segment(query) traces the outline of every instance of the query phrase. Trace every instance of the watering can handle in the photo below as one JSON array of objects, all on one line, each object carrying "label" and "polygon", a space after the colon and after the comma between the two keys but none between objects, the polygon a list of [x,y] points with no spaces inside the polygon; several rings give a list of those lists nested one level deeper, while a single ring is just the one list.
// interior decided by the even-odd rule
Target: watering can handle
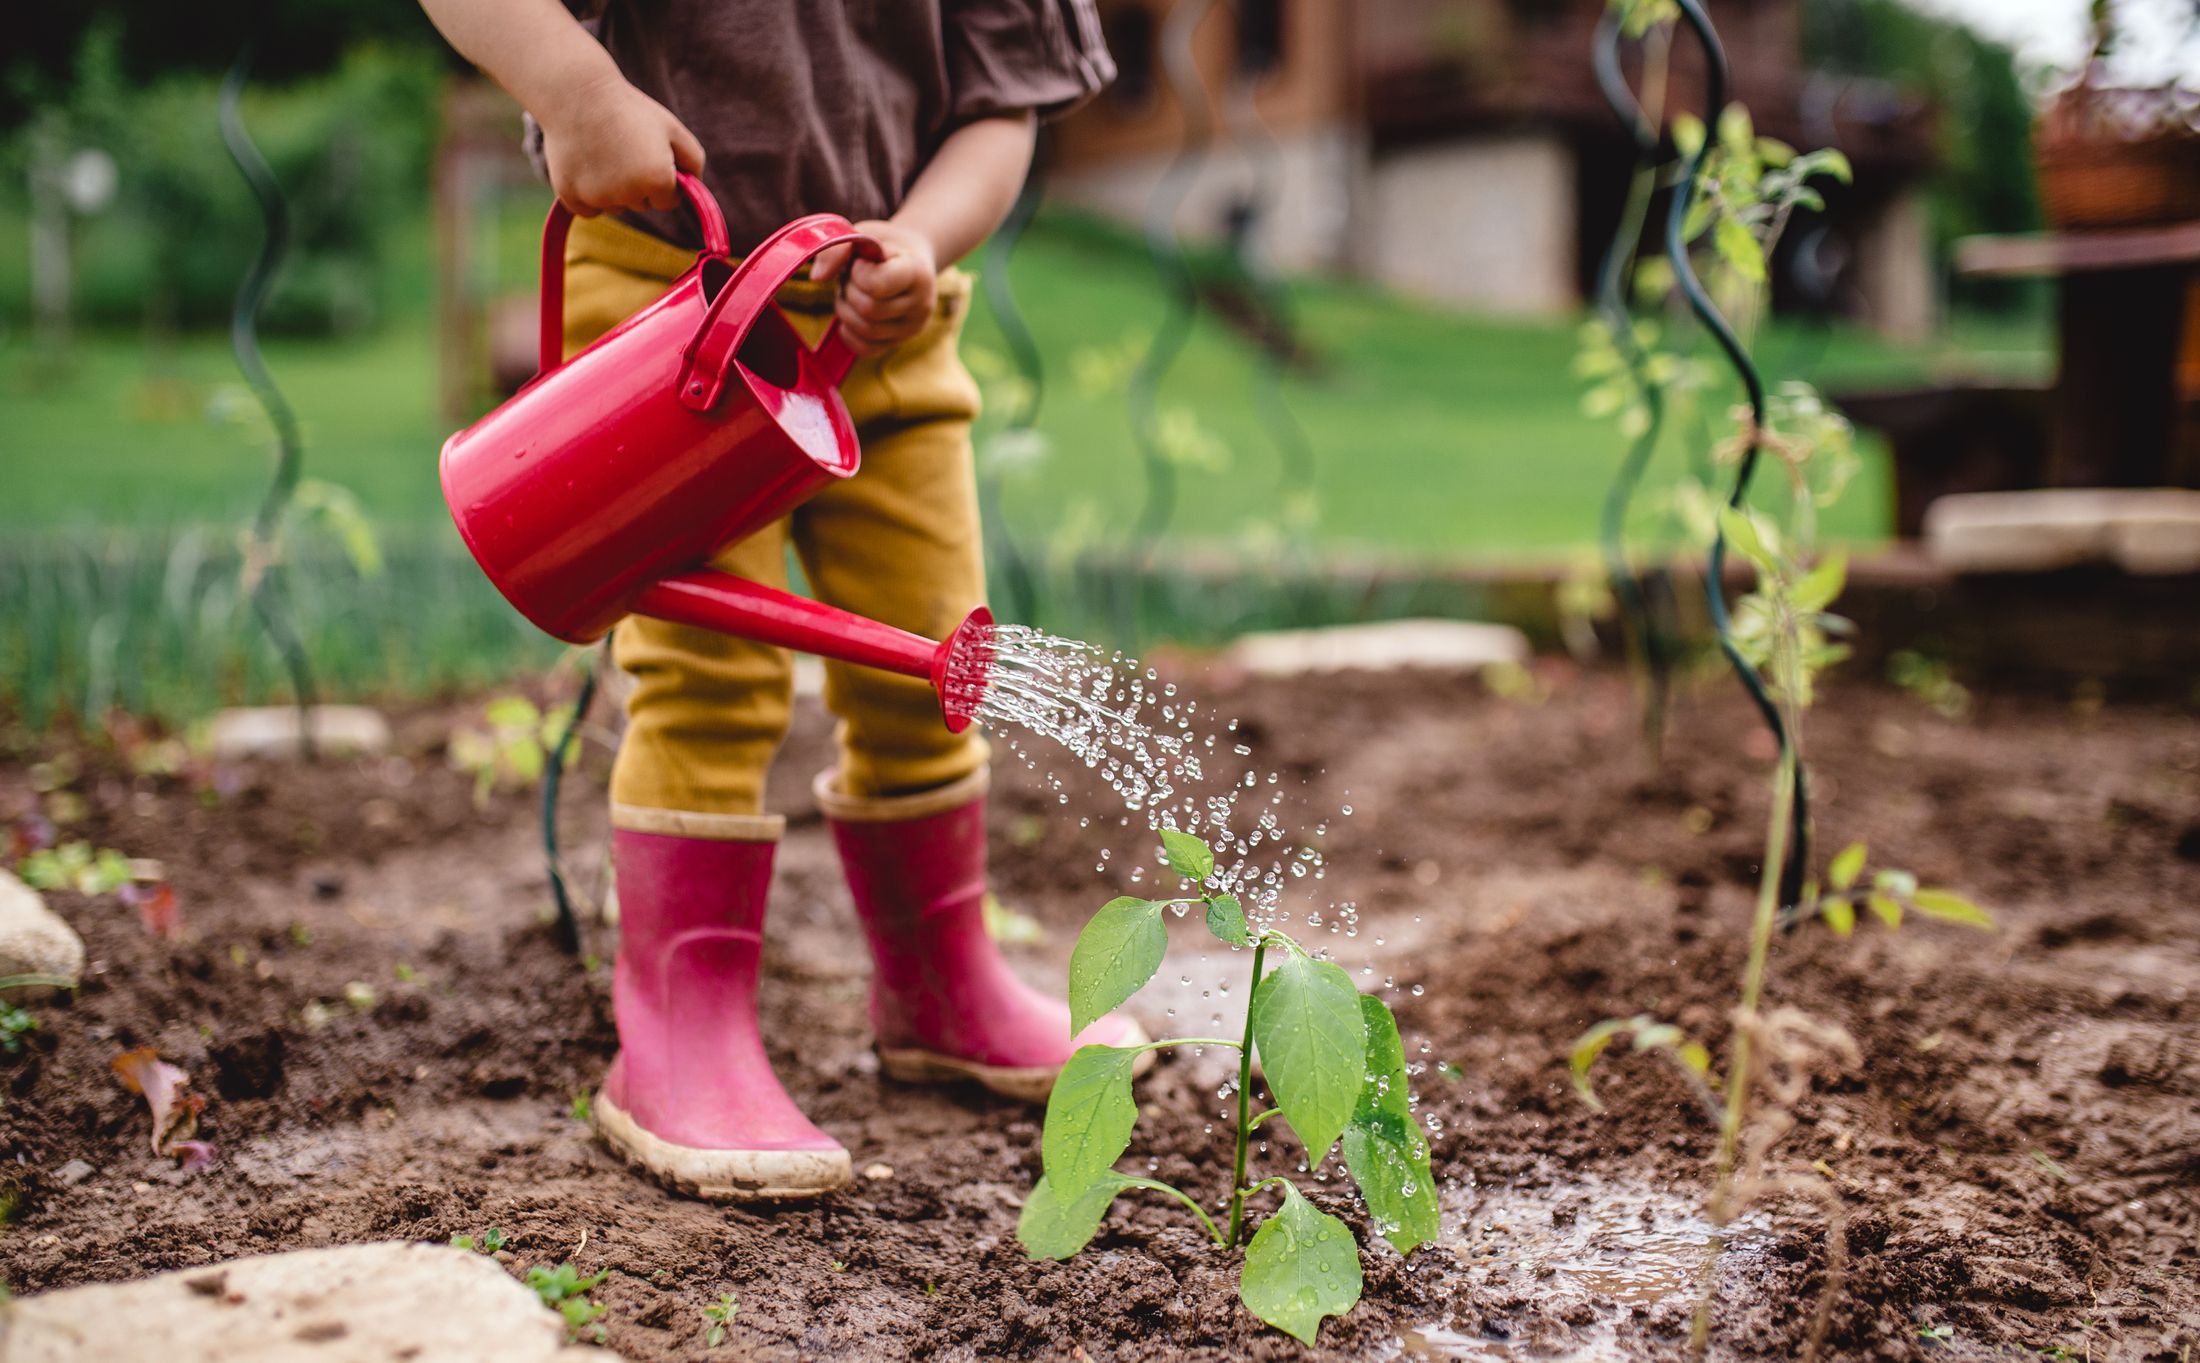
[{"label": "watering can handle", "polygon": [[[858,256],[873,261],[883,258],[883,247],[837,214],[821,213],[797,219],[769,237],[744,259],[731,279],[712,302],[683,355],[679,399],[693,410],[708,411],[719,399],[735,357],[757,316],[812,257],[831,247],[850,244]],[[824,381],[837,388],[856,358],[837,323],[811,353]]]},{"label": "watering can handle", "polygon": [[[563,360],[564,251],[574,215],[561,201],[554,200],[544,225],[540,271],[539,376],[557,367]],[[730,240],[722,213],[715,199],[695,176],[679,171],[677,185],[693,208],[702,228],[705,255],[730,257]]]}]

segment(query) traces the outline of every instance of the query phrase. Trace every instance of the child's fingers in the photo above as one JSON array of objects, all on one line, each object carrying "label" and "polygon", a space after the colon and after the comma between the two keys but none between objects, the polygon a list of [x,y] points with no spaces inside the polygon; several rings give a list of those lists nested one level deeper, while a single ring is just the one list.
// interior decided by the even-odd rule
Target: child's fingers
[{"label": "child's fingers", "polygon": [[859,288],[873,297],[882,299],[905,293],[918,285],[925,274],[923,264],[907,253],[894,253],[879,261],[857,260],[850,273],[850,286]]},{"label": "child's fingers", "polygon": [[829,281],[837,276],[847,261],[852,247],[845,245],[836,245],[821,251],[812,262],[810,276],[814,281]]},{"label": "child's fingers", "polygon": [[903,320],[920,311],[929,312],[929,301],[921,289],[911,288],[893,296],[879,296],[852,281],[843,288],[843,301],[854,308],[856,312],[874,323]]},{"label": "child's fingers", "polygon": [[677,168],[698,175],[705,167],[705,153],[699,141],[691,131],[677,119],[670,119],[670,144]]}]

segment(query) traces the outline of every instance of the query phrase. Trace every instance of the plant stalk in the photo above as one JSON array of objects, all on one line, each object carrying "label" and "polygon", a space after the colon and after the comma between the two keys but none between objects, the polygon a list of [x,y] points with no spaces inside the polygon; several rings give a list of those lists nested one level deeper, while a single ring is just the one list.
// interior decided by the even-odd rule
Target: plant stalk
[{"label": "plant stalk", "polygon": [[1783,746],[1778,764],[1764,860],[1728,1071],[1726,1101],[1716,1151],[1710,1205],[1712,1220],[1718,1228],[1705,1258],[1689,1342],[1689,1358],[1700,1361],[1707,1351],[1717,1265],[1724,1248],[1725,1201],[1734,1173],[1739,1140],[1747,1113],[1755,1019],[1761,999],[1770,943],[1780,910],[1780,887],[1795,792],[1796,756],[1792,744]]},{"label": "plant stalk", "polygon": [[1251,1069],[1253,1052],[1253,1001],[1261,980],[1267,942],[1264,937],[1255,941],[1252,968],[1252,982],[1247,994],[1247,1015],[1243,1031],[1238,1082],[1238,1108],[1228,1236],[1223,1247],[1233,1250],[1241,1241],[1246,1190],[1245,1181],[1252,1122],[1250,1112]]}]

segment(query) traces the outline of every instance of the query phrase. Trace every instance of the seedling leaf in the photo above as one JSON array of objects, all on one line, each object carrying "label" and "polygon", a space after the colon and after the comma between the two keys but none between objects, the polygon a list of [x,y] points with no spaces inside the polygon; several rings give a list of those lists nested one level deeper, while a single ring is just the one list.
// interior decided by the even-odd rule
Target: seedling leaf
[{"label": "seedling leaf", "polygon": [[1838,937],[1847,938],[1853,933],[1856,919],[1855,907],[1852,901],[1844,898],[1829,898],[1821,902],[1821,913],[1829,927]]},{"label": "seedling leaf", "polygon": [[1085,925],[1073,950],[1069,970],[1068,997],[1074,1031],[1079,1031],[1121,1004],[1151,979],[1166,952],[1167,938],[1160,902],[1121,896],[1105,904]]},{"label": "seedling leaf", "polygon": [[1993,930],[1997,925],[1992,915],[1966,898],[1947,891],[1934,889],[1919,889],[1911,897],[1911,903],[1919,912],[1936,919]]},{"label": "seedling leaf", "polygon": [[1359,1300],[1362,1282],[1356,1242],[1343,1222],[1316,1209],[1290,1183],[1282,1183],[1284,1204],[1260,1226],[1246,1250],[1239,1293],[1242,1304],[1257,1317],[1309,1345],[1314,1345],[1322,1319],[1349,1311]]},{"label": "seedling leaf", "polygon": [[1242,947],[1250,944],[1251,937],[1240,901],[1235,896],[1219,895],[1206,900],[1206,925],[1214,936],[1228,945]]},{"label": "seedling leaf", "polygon": [[1121,1175],[1105,1174],[1073,1198],[1065,1200],[1057,1196],[1050,1178],[1042,1177],[1026,1199],[1018,1224],[1017,1235],[1031,1260],[1065,1260],[1075,1255],[1091,1241],[1114,1198],[1128,1184]]},{"label": "seedling leaf", "polygon": [[1090,1044],[1079,1049],[1062,1069],[1047,1104],[1042,1139],[1044,1172],[1055,1188],[1081,1191],[1106,1175],[1128,1145],[1138,1114],[1132,1094],[1132,1068],[1139,1050]]},{"label": "seedling leaf", "polygon": [[1381,999],[1363,994],[1359,1001],[1366,1032],[1365,1070],[1357,1105],[1342,1138],[1344,1157],[1378,1230],[1402,1255],[1437,1237],[1439,1226],[1427,1143],[1410,1109],[1404,1054],[1395,1019]]},{"label": "seedling leaf", "polygon": [[1899,901],[1885,894],[1873,893],[1868,896],[1866,902],[1869,909],[1890,929],[1899,929],[1903,915],[1903,908]]},{"label": "seedling leaf", "polygon": [[1569,1058],[1569,1067],[1574,1087],[1580,1100],[1593,1111],[1603,1112],[1604,1106],[1594,1093],[1590,1078],[1591,1071],[1597,1059],[1618,1035],[1630,1025],[1629,1020],[1607,1019],[1592,1026],[1576,1041]]},{"label": "seedling leaf", "polygon": [[1830,863],[1827,874],[1829,886],[1836,891],[1847,891],[1855,884],[1863,868],[1867,854],[1867,846],[1862,842],[1855,842],[1844,848]]},{"label": "seedling leaf", "polygon": [[1744,279],[1751,283],[1762,283],[1766,278],[1766,264],[1762,245],[1748,228],[1734,218],[1721,216],[1717,221],[1714,231],[1714,242],[1722,258]]},{"label": "seedling leaf", "polygon": [[1334,963],[1318,962],[1293,949],[1279,967],[1256,985],[1251,1004],[1251,1025],[1261,1063],[1282,1112],[1306,1148],[1310,1165],[1318,1165],[1348,1123],[1357,1104],[1366,1049],[1366,1030],[1351,976]]},{"label": "seedling leaf", "polygon": [[1164,847],[1167,863],[1183,877],[1196,883],[1203,883],[1213,872],[1214,858],[1211,848],[1199,838],[1170,828],[1162,828],[1160,832]]}]

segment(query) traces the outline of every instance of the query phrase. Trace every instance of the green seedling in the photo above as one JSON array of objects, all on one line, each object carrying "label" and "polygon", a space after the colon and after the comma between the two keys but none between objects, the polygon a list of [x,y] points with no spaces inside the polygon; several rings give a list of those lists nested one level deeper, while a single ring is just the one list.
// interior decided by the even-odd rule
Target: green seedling
[{"label": "green seedling", "polygon": [[[1685,490],[1680,510],[1705,542],[1720,542],[1755,569],[1756,588],[1735,604],[1719,640],[1783,739],[1777,759],[1758,895],[1723,1074],[1706,1045],[1649,1014],[1600,1022],[1579,1037],[1570,1056],[1575,1088],[1587,1106],[1601,1108],[1590,1083],[1592,1067],[1618,1040],[1663,1059],[1690,1086],[1718,1131],[1706,1212],[1718,1231],[1704,1266],[1688,1350],[1696,1360],[1707,1353],[1717,1263],[1727,1225],[1765,1195],[1789,1192],[1818,1202],[1828,1222],[1826,1274],[1802,1356],[1816,1357],[1843,1280],[1846,1255],[1841,1201],[1823,1173],[1776,1171],[1773,1151],[1794,1127],[1815,1066],[1826,1060],[1860,1064],[1857,1044],[1843,1029],[1788,1008],[1764,1007],[1768,957],[1783,906],[1782,878],[1803,786],[1802,723],[1819,672],[1848,654],[1839,639],[1854,627],[1830,610],[1846,583],[1845,559],[1815,552],[1817,516],[1841,496],[1858,464],[1850,425],[1806,384],[1788,383],[1765,395],[1747,356],[1747,340],[1767,301],[1767,261],[1794,212],[1823,207],[1814,180],[1849,180],[1849,165],[1838,151],[1803,153],[1755,133],[1748,111],[1737,103],[1719,111],[1715,130],[1687,114],[1675,117],[1670,131],[1684,163],[1679,241],[1658,277],[1662,289],[1695,272],[1689,245],[1703,243],[1721,320],[1691,299],[1706,327],[1732,323],[1721,344],[1752,394],[1735,436],[1710,452],[1714,461],[1776,464],[1786,476],[1788,505],[1777,519],[1743,498],[1743,487],[1721,498],[1702,483]],[[1867,851],[1861,843],[1846,847],[1826,868],[1825,885],[1803,884],[1792,917],[1820,919],[1840,937],[1853,933],[1860,908],[1895,929],[1906,912],[1990,929],[1991,916],[1953,892],[1920,888],[1914,875],[1893,868],[1866,874]],[[1682,383],[1691,369],[1654,327],[1591,337],[1583,371],[1610,389],[1598,402],[1627,419],[1628,390],[1617,359],[1631,341],[1643,391]],[[1632,37],[1651,35],[1680,15],[1672,5],[1612,0]]]},{"label": "green seedling", "polygon": [[19,861],[17,873],[27,886],[37,890],[66,889],[88,896],[113,894],[132,881],[128,856],[112,848],[95,849],[85,841],[72,841],[32,852]]},{"label": "green seedling", "polygon": [[[36,1016],[20,1006],[0,1005],[0,1048],[11,1054],[19,1053],[28,1034],[40,1026]],[[0,993],[13,989],[38,987],[64,989],[75,988],[75,982],[64,977],[37,973],[24,973],[0,977]]]},{"label": "green seedling", "polygon": [[552,1268],[538,1265],[528,1268],[524,1281],[546,1305],[557,1311],[565,1322],[569,1338],[577,1340],[585,1330],[600,1344],[608,1332],[599,1322],[606,1309],[590,1301],[586,1294],[608,1277],[608,1269],[583,1278],[570,1262],[563,1262]]},{"label": "green seedling", "polygon": [[1929,1344],[1947,1346],[1953,1342],[1955,1332],[1953,1327],[1946,1324],[1919,1326],[1917,1333],[1919,1339]]},{"label": "green seedling", "polygon": [[734,1320],[737,1309],[737,1302],[735,1294],[728,1292],[722,1294],[717,1304],[703,1308],[702,1313],[708,1322],[705,1341],[707,1347],[715,1348],[723,1343],[728,1327]]},{"label": "green seedling", "polygon": [[463,726],[449,736],[447,751],[450,764],[474,778],[475,803],[484,804],[495,790],[528,787],[541,778],[549,757],[570,719],[570,706],[554,707],[546,713],[524,696],[510,695],[491,700],[481,713],[485,727]]},{"label": "green seedling", "polygon": [[584,1124],[592,1121],[593,1113],[592,1090],[584,1089],[574,1095],[569,1108],[569,1114],[573,1120]]},{"label": "green seedling", "polygon": [[500,1228],[491,1226],[478,1238],[464,1234],[454,1234],[449,1243],[454,1247],[487,1255],[493,1255],[505,1247],[508,1242],[505,1234]]},{"label": "green seedling", "polygon": [[[1151,980],[1167,949],[1166,913],[1197,908],[1210,934],[1233,949],[1250,951],[1252,988],[1244,1033],[1238,1038],[1175,1038],[1133,1047],[1085,1046],[1065,1066],[1050,1097],[1042,1134],[1043,1175],[1026,1200],[1018,1236],[1032,1259],[1068,1259],[1092,1241],[1113,1199],[1131,1188],[1160,1193],[1186,1206],[1220,1250],[1243,1251],[1239,1299],[1256,1317],[1307,1343],[1314,1343],[1322,1319],[1351,1310],[1362,1290],[1359,1248],[1345,1222],[1318,1209],[1282,1174],[1256,1178],[1249,1167],[1253,1130],[1278,1116],[1296,1133],[1310,1167],[1318,1167],[1339,1139],[1376,1231],[1404,1255],[1437,1236],[1438,1214],[1427,1139],[1413,1117],[1397,1023],[1381,999],[1359,993],[1342,967],[1315,958],[1282,930],[1249,924],[1241,903],[1218,884],[1212,850],[1202,840],[1174,829],[1160,830],[1166,863],[1197,891],[1171,900],[1116,898],[1089,919],[1073,950],[1067,995],[1077,1030],[1124,1003]],[[1224,1221],[1219,1226],[1198,1200],[1169,1183],[1117,1171],[1139,1116],[1132,1092],[1133,1067],[1142,1052],[1184,1046],[1220,1046],[1238,1053],[1233,1169]],[[1248,1238],[1250,1200],[1272,1189],[1281,1200]],[[1257,1057],[1276,1106],[1255,1113],[1253,1067]]]}]

